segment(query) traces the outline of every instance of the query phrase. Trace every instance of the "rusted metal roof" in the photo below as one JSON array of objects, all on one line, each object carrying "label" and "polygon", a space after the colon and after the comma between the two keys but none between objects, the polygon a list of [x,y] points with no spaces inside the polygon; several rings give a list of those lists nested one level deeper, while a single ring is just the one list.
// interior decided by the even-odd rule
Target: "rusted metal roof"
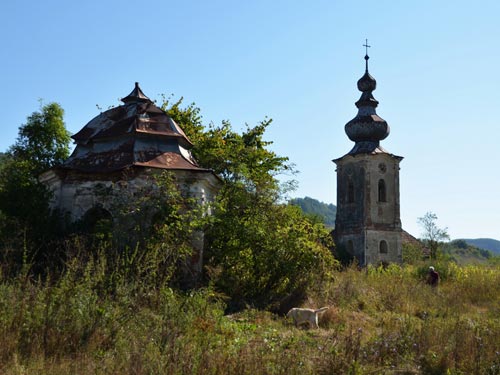
[{"label": "rusted metal roof", "polygon": [[101,138],[110,138],[139,132],[144,133],[150,133],[156,136],[175,137],[183,138],[179,142],[188,145],[192,145],[191,141],[187,137],[182,129],[163,111],[152,103],[128,102],[127,104],[109,110],[102,113],[93,119],[72,137],[77,144],[88,143],[99,140]]},{"label": "rusted metal roof", "polygon": [[142,91],[139,86],[139,82],[135,82],[135,86],[132,92],[127,96],[121,99],[121,101],[125,103],[132,102],[142,101],[145,102],[152,102]]},{"label": "rusted metal roof", "polygon": [[63,164],[63,168],[92,172],[105,172],[114,171],[134,166],[143,166],[166,169],[175,169],[209,171],[199,167],[189,151],[193,145],[184,132],[166,113],[155,105],[142,91],[137,82],[133,91],[121,101],[125,103],[118,107],[107,110],[94,118],[72,137],[76,144],[75,150],[67,161]]}]

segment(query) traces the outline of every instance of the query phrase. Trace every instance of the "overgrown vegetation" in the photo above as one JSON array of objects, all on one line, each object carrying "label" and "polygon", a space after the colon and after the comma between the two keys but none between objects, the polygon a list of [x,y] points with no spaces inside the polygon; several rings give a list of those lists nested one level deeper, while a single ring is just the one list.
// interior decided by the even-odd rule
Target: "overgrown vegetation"
[{"label": "overgrown vegetation", "polygon": [[223,183],[214,212],[212,225],[206,229],[207,250],[205,262],[211,282],[216,289],[230,297],[228,309],[234,311],[247,306],[277,310],[285,309],[290,301],[290,295],[295,295],[298,301],[313,278],[331,279],[331,272],[337,265],[330,252],[332,241],[328,230],[323,223],[306,216],[296,207],[282,203],[284,196],[293,183],[279,185],[276,175],[286,173],[293,173],[293,166],[288,162],[288,158],[278,156],[267,147],[272,143],[264,140],[264,134],[271,121],[266,119],[254,127],[248,127],[240,134],[233,129],[229,121],[224,121],[220,126],[210,125],[207,130],[203,127],[198,108],[193,105],[181,108],[182,100],[171,104],[166,101],[164,107],[169,115],[181,126],[197,146],[194,150],[195,157],[202,166],[213,169],[222,179]]},{"label": "overgrown vegetation", "polygon": [[[332,306],[321,318],[319,331],[298,329],[282,316],[251,308],[232,315],[224,315],[226,300],[211,287],[183,293],[163,283],[153,284],[149,279],[131,278],[118,264],[110,268],[102,254],[92,258],[74,257],[59,280],[36,280],[23,273],[14,278],[2,277],[0,285],[0,331],[1,337],[0,372],[7,374],[84,374],[91,373],[114,374],[333,374],[498,374],[500,363],[498,344],[500,340],[500,269],[475,266],[459,267],[452,264],[437,265],[437,269],[445,277],[437,291],[424,284],[422,277],[427,265],[359,270],[355,267],[334,272],[335,282],[312,285],[308,293],[307,306]],[[146,268],[152,259],[143,259]]]},{"label": "overgrown vegetation", "polygon": [[[287,159],[273,154],[263,136],[271,120],[266,120],[238,134],[228,122],[203,128],[198,107],[165,102],[165,108],[196,144],[195,155],[202,166],[214,169],[222,179],[222,189],[209,217],[195,201],[178,190],[171,174],[157,174],[142,193],[113,199],[113,217],[91,215],[64,232],[51,224],[47,193],[32,194],[24,216],[8,209],[22,198],[1,204],[0,211],[0,373],[11,374],[416,374],[500,374],[500,264],[460,267],[443,256],[432,261],[443,281],[437,290],[424,284],[428,266],[415,253],[407,252],[408,266],[358,269],[356,265],[342,269],[331,254],[331,236],[321,221],[304,215],[299,208],[283,203],[288,188],[294,184],[279,185],[276,174],[294,171]],[[206,235],[206,273],[197,287],[182,285],[193,251],[191,237],[203,228]],[[311,307],[331,306],[322,317],[319,330],[298,330],[283,317],[288,307],[299,305]],[[13,147],[1,162],[0,173],[9,178],[5,171],[15,163],[49,159],[48,167],[61,161],[32,155],[22,156]],[[29,189],[38,184],[32,164],[28,170],[12,168]],[[15,183],[0,180],[0,195],[16,194]],[[36,121],[35,130],[51,129]],[[62,111],[54,122],[61,125]],[[31,143],[18,140],[17,145]]]},{"label": "overgrown vegetation", "polygon": [[69,145],[70,137],[63,120],[64,111],[58,103],[41,104],[40,110],[32,113],[27,119],[26,123],[20,126],[16,141],[0,159],[0,259],[2,263],[8,262],[19,266],[26,257],[39,270],[57,263],[58,254],[54,254],[54,247],[53,243],[60,234],[58,223],[58,213],[52,212],[49,207],[50,192],[38,179],[39,174],[46,170],[63,162],[69,155]]}]

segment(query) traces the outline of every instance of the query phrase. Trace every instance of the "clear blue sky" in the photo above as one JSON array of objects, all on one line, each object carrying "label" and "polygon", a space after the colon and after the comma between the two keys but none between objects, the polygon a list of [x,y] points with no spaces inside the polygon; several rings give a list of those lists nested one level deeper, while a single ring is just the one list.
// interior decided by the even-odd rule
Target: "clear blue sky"
[{"label": "clear blue sky", "polygon": [[199,105],[206,123],[229,119],[237,129],[254,124],[268,116],[274,121],[267,135],[277,153],[290,158],[300,172],[297,178],[300,187],[291,196],[309,196],[328,203],[336,203],[335,167],[331,160],[347,153],[352,146],[344,132],[344,124],[356,115],[354,103],[360,97],[355,84],[364,71],[364,39],[368,38],[370,46],[370,72],[377,79],[378,87],[374,95],[380,103],[377,113],[391,125],[391,135],[381,143],[389,152],[406,157],[401,164],[401,214],[404,228],[416,236],[422,234],[416,219],[429,211],[437,213],[440,227],[447,227],[452,238],[471,237],[490,237],[500,239],[500,201],[498,88],[500,84],[499,66],[500,58],[500,2],[496,0],[477,1],[334,1],[156,1],[147,2],[106,0],[66,1],[16,1],[3,1],[0,14],[0,69],[2,73],[0,151],[4,151],[15,141],[18,128],[32,112],[39,109],[38,100],[59,102],[64,109],[67,128],[74,133],[99,113],[96,104],[106,109],[131,91],[135,81],[139,81],[144,92],[153,99],[159,99],[161,94],[172,94]]}]

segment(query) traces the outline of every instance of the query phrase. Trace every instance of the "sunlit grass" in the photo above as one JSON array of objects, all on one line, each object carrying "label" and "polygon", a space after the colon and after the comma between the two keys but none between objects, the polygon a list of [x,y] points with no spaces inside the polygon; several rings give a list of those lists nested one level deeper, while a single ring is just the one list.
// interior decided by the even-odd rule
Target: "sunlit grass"
[{"label": "sunlit grass", "polygon": [[224,298],[210,288],[184,293],[173,290],[166,285],[141,285],[141,280],[129,280],[115,276],[111,289],[103,258],[92,261],[71,264],[66,273],[57,280],[37,280],[22,276],[1,279],[0,287],[0,373],[7,374],[343,374],[500,374],[500,271],[499,267],[438,265],[444,279],[437,290],[427,286],[423,278],[426,265],[399,267],[358,269],[354,267],[335,273],[335,281],[325,289],[318,285],[313,286],[305,304],[310,307],[332,306],[321,318],[319,330],[297,329],[283,317],[264,311],[249,309],[230,315],[224,315]]}]

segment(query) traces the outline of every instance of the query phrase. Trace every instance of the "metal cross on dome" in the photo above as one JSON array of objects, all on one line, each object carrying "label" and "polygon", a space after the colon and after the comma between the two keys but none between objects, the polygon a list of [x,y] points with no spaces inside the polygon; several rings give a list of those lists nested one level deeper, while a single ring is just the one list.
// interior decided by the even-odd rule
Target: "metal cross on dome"
[{"label": "metal cross on dome", "polygon": [[368,45],[368,41],[369,40],[365,39],[365,44],[362,46],[364,46],[366,51],[366,55],[368,55],[368,48],[372,48],[370,47],[372,46]]},{"label": "metal cross on dome", "polygon": [[368,48],[372,47],[369,44],[368,46],[368,41],[369,40],[365,39],[365,44],[362,46],[364,46],[366,51],[364,59],[365,59],[366,65],[366,72],[368,72],[368,61],[369,57],[368,54]]}]

